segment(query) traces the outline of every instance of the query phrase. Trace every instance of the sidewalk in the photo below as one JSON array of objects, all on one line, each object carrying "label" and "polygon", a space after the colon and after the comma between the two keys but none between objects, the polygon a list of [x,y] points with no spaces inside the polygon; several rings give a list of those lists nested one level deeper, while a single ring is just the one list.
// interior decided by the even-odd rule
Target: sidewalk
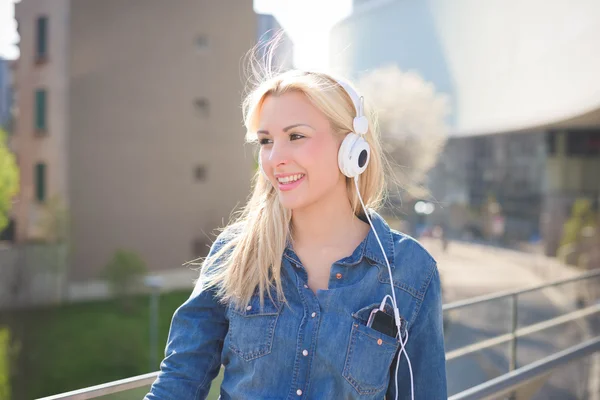
[{"label": "sidewalk", "polygon": [[[575,276],[583,272],[545,256],[461,242],[452,242],[444,253],[438,240],[427,238],[421,241],[437,260],[441,276],[445,303],[501,291],[525,288],[551,281]],[[455,349],[467,344],[507,332],[510,326],[510,301],[497,301],[453,313],[446,337],[447,349]],[[576,309],[578,296],[585,286],[577,282],[520,296],[519,302],[518,323],[520,327],[543,321]],[[588,361],[579,362],[556,372],[534,398],[545,399],[558,395],[568,399],[580,398],[580,391],[588,385],[589,399],[598,399],[597,395],[600,391],[600,382],[594,376],[600,376],[600,356],[596,355]],[[519,342],[519,364],[523,365],[580,342],[590,336],[591,330],[585,319],[527,337]],[[469,359],[451,362],[449,368],[449,390],[455,393],[473,385],[507,372],[507,353],[505,348],[483,352]],[[465,378],[465,371],[469,371],[469,377]]]}]

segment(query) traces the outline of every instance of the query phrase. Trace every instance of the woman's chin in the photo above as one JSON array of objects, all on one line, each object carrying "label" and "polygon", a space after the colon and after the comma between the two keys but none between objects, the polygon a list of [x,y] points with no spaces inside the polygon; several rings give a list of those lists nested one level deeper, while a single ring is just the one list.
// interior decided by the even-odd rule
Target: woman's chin
[{"label": "woman's chin", "polygon": [[282,207],[286,209],[291,210],[303,208],[307,202],[297,196],[295,196],[290,193],[280,192],[279,195],[279,200]]}]

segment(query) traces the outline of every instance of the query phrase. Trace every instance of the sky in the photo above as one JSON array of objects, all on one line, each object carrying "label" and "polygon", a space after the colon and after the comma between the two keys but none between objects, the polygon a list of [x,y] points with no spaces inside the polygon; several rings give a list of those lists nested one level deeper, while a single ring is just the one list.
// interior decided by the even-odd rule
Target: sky
[{"label": "sky", "polygon": [[0,58],[16,59],[19,53],[16,44],[18,41],[18,36],[16,32],[16,23],[14,20],[14,0],[0,0]]},{"label": "sky", "polygon": [[[302,68],[326,68],[328,64],[329,31],[334,24],[349,14],[351,10],[352,0],[254,0],[254,8],[257,13],[273,14],[288,33],[294,43],[295,49],[294,59],[297,67]],[[17,58],[19,54],[16,44],[18,40],[14,18],[14,6],[15,0],[0,0],[0,57],[11,59]]]}]

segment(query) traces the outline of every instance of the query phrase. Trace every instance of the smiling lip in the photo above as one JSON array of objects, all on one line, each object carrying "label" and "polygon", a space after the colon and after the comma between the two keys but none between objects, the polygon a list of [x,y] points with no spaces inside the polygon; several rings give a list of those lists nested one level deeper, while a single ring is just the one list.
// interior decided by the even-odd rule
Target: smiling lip
[{"label": "smiling lip", "polygon": [[[284,191],[289,191],[294,189],[300,185],[304,180],[306,177],[305,173],[301,178],[294,182],[290,183],[283,184],[277,181],[279,190]],[[275,177],[278,178],[290,176],[294,175],[298,175],[294,173],[295,174],[276,174]]]}]

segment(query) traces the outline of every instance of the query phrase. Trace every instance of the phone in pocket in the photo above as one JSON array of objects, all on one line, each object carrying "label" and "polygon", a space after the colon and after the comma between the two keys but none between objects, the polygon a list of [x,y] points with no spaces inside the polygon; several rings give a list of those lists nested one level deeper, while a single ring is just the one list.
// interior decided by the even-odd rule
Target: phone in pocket
[{"label": "phone in pocket", "polygon": [[379,309],[377,308],[372,310],[367,323],[367,326],[391,337],[396,338],[398,331],[397,327],[395,323],[394,317]]}]

